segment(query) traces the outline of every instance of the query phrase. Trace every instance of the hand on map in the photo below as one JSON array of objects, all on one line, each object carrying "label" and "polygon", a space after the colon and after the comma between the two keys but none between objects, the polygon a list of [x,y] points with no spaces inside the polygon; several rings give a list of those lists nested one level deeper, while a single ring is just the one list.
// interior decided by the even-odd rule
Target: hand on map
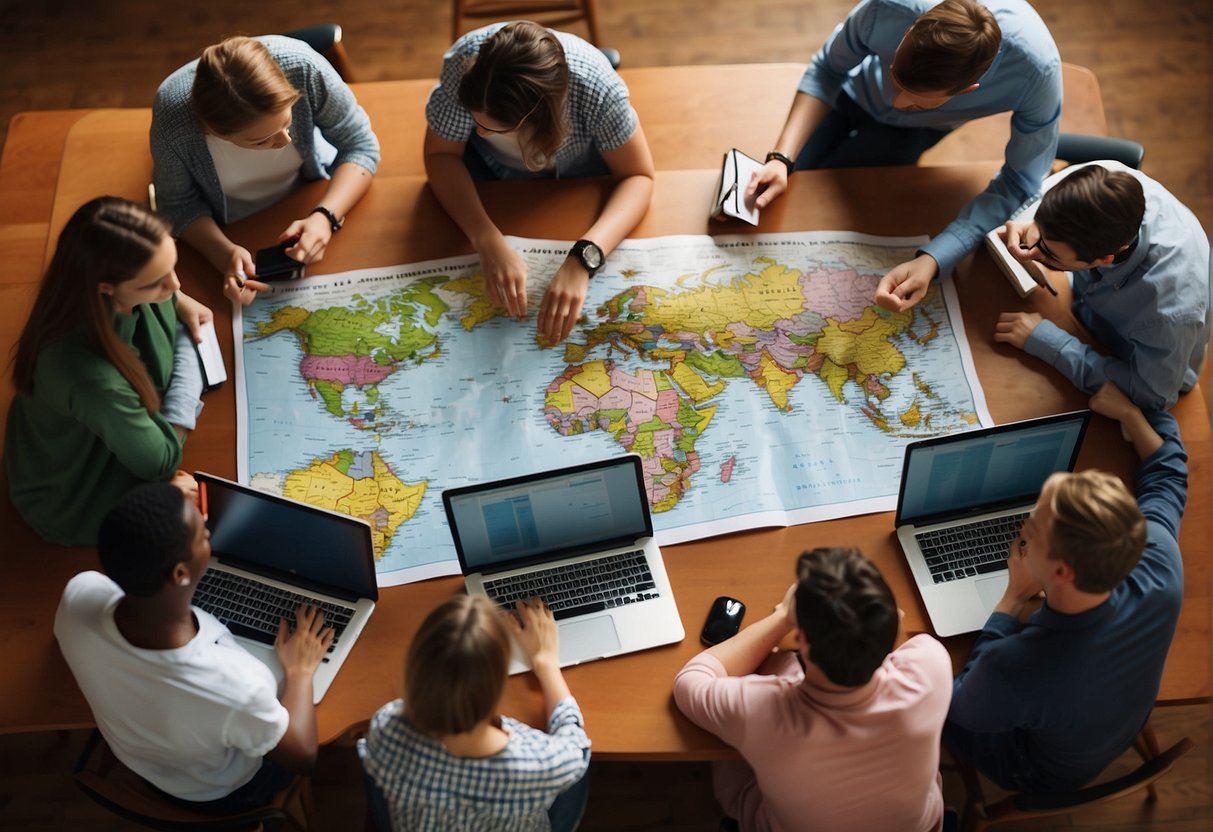
[{"label": "hand on map", "polygon": [[760,210],[768,205],[781,195],[787,189],[787,166],[782,162],[773,159],[765,164],[761,171],[753,176],[746,190],[745,196],[747,203],[753,197],[755,207]]},{"label": "hand on map", "polygon": [[1008,343],[1020,349],[1024,349],[1027,340],[1036,327],[1042,320],[1042,315],[1038,313],[1018,312],[1000,313],[993,337],[997,342]]},{"label": "hand on map", "polygon": [[504,309],[515,318],[525,318],[527,301],[526,294],[527,265],[520,255],[509,245],[500,233],[496,233],[482,246],[477,247],[489,300],[496,306]]},{"label": "hand on map", "polygon": [[903,311],[914,306],[924,297],[932,279],[938,274],[938,264],[930,254],[922,253],[913,260],[898,265],[882,278],[878,284],[874,297],[874,303],[895,312]]},{"label": "hand on map", "polygon": [[548,343],[554,345],[566,339],[579,318],[587,292],[589,277],[585,268],[574,258],[568,257],[564,261],[545,293],[540,307],[537,324],[539,332]]}]

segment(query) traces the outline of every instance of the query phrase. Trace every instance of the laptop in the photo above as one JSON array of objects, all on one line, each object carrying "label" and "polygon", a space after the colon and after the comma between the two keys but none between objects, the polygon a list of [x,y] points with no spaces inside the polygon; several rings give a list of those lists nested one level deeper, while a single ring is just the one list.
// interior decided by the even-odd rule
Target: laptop
[{"label": "laptop", "polygon": [[1079,411],[913,442],[906,447],[895,521],[897,535],[937,636],[948,636],[981,629],[1007,586],[1006,563],[1010,546],[1035,503],[1044,482],[1052,473],[1072,471],[1091,415],[1089,411]]},{"label": "laptop", "polygon": [[[504,608],[514,609],[516,600],[542,596],[559,621],[561,667],[681,641],[684,631],[661,555],[654,539],[641,458],[635,454],[498,481],[444,490],[444,508],[468,592],[487,596]],[[529,664],[515,646],[511,674],[529,670]]]},{"label": "laptop", "polygon": [[212,558],[192,601],[226,625],[239,643],[271,669],[281,684],[283,672],[273,648],[281,616],[294,626],[296,610],[301,603],[315,604],[323,610],[326,624],[336,630],[334,641],[314,675],[314,702],[319,704],[373,611],[378,595],[370,526],[365,521],[252,489],[209,474],[197,472],[201,505],[211,536]]}]

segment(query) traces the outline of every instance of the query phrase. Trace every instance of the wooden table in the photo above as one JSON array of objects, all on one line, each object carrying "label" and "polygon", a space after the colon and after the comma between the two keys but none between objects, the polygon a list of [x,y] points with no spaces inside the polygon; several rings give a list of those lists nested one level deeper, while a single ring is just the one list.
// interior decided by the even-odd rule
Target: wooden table
[{"label": "wooden table", "polygon": [[[676,670],[700,649],[696,637],[711,599],[724,592],[742,597],[756,616],[776,602],[791,579],[796,554],[809,546],[855,544],[879,565],[905,612],[907,632],[929,631],[927,619],[893,535],[891,513],[747,533],[666,548],[666,560],[688,638],[679,644],[570,669],[566,675],[585,712],[597,755],[621,759],[709,759],[728,756],[728,748],[678,715],[668,692]],[[148,176],[145,110],[21,114],[14,120],[0,165],[0,238],[7,266],[0,278],[0,354],[8,354],[27,313],[53,232],[84,199],[108,191],[141,198]],[[0,644],[16,665],[0,682],[0,733],[90,725],[91,716],[54,644],[49,626],[62,588],[71,575],[97,565],[93,551],[47,546],[19,520],[0,486],[0,563],[8,576],[0,585]],[[881,235],[936,234],[997,169],[997,162],[942,167],[810,172],[796,175],[788,195],[765,212],[761,231],[844,229]],[[999,311],[1033,308],[1073,330],[1067,296],[1020,301],[984,254],[978,255],[955,275],[971,347],[994,419],[1001,422],[1081,407],[1085,398],[1037,360],[992,342],[993,323]],[[414,261],[471,251],[420,178],[386,156],[383,171],[313,274]],[[1210,545],[1209,418],[1200,392],[1185,396],[1175,408],[1192,461],[1191,492],[1182,531],[1186,600],[1160,691],[1161,702],[1184,702],[1209,698],[1209,551]],[[317,713],[321,738],[330,741],[399,693],[404,648],[429,609],[460,588],[460,580],[449,578],[383,590],[380,605]],[[589,224],[608,192],[601,180],[488,184],[481,187],[486,206],[504,233],[570,239]],[[709,225],[704,216],[717,173],[713,170],[661,170],[653,206],[633,236],[735,232],[742,229]],[[234,389],[229,385],[210,395],[200,428],[187,443],[185,465],[234,476]],[[232,227],[235,240],[255,248],[313,205],[324,186],[313,182],[266,214]],[[1079,459],[1080,467],[1099,466],[1129,477],[1135,464],[1115,425],[1097,416]],[[214,272],[184,246],[179,271],[188,291],[216,309],[220,332],[230,332],[230,314]],[[510,680],[505,710],[536,725],[543,722],[542,703],[530,675]],[[968,653],[971,637],[946,641],[957,661]],[[358,87],[383,137],[385,117]],[[670,109],[664,113],[671,124],[681,124],[694,114]],[[7,378],[0,396],[3,413],[13,392]],[[221,335],[228,366],[233,366],[230,339]],[[373,85],[389,99],[390,83]],[[630,79],[636,99],[644,84]]]}]

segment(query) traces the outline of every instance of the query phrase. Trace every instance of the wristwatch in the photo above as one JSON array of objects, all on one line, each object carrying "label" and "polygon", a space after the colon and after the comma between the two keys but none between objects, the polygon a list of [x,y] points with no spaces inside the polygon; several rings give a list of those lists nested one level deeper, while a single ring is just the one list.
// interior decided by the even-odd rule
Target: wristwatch
[{"label": "wristwatch", "polygon": [[583,239],[577,241],[570,250],[569,256],[577,258],[580,263],[587,271],[589,277],[593,277],[596,272],[604,266],[605,256],[601,248],[595,243],[589,240]]},{"label": "wristwatch", "polygon": [[338,232],[343,227],[344,218],[338,219],[332,211],[323,206],[317,206],[312,210],[311,214],[321,213],[328,219],[333,233]]}]

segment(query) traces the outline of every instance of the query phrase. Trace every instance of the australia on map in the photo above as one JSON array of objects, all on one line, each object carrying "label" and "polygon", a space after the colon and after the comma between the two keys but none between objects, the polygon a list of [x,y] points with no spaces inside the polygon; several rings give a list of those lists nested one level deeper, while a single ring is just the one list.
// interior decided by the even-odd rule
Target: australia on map
[{"label": "australia on map", "polygon": [[381,585],[458,572],[441,502],[442,489],[629,453],[641,456],[658,542],[667,544],[750,528],[793,524],[893,508],[906,442],[990,423],[950,281],[936,281],[921,304],[893,313],[871,303],[877,281],[891,267],[910,258],[925,238],[880,238],[841,231],[738,236],[682,236],[624,241],[590,282],[582,319],[564,344],[552,346],[538,338],[533,313],[571,242],[508,238],[527,263],[530,318],[516,321],[488,301],[475,255],[351,272],[281,284],[235,315],[239,479],[256,487],[363,518],[371,525]]}]

